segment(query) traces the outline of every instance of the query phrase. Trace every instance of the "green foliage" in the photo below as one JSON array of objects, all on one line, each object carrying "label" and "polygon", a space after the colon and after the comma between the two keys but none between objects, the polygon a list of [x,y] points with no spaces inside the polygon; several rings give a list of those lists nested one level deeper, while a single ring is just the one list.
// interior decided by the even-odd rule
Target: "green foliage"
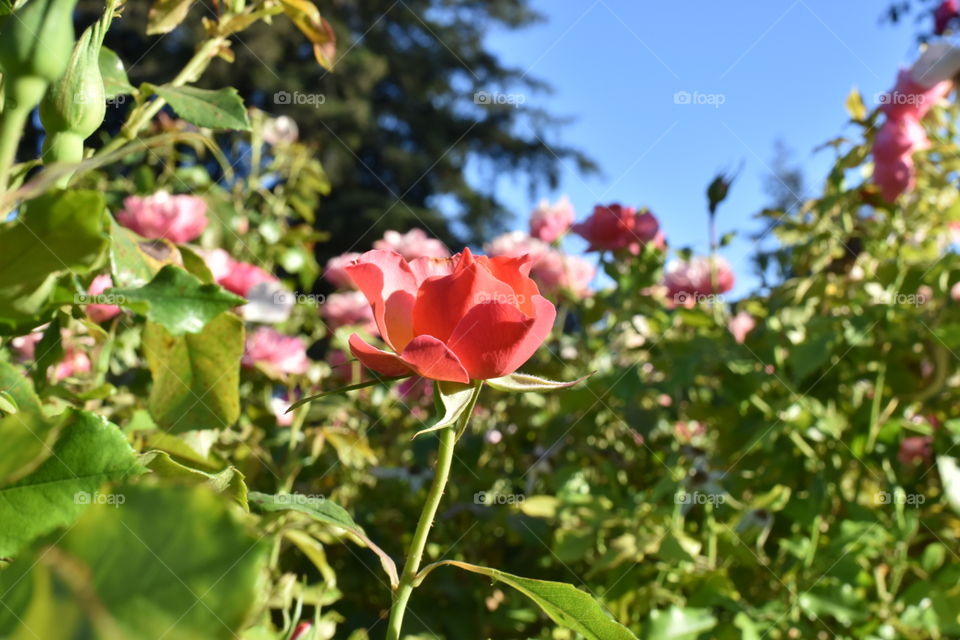
[{"label": "green foliage", "polygon": [[221,130],[226,129],[249,131],[250,127],[243,101],[233,87],[214,91],[189,87],[158,86],[146,85],[144,90],[152,92],[165,99],[180,117],[198,126]]}]

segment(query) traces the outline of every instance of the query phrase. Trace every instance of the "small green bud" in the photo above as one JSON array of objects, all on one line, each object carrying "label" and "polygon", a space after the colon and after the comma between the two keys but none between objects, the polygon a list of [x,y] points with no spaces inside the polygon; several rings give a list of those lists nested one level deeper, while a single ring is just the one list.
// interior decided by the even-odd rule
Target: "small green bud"
[{"label": "small green bud", "polygon": [[[99,43],[93,34],[93,26],[84,32],[73,51],[66,72],[49,89],[40,106],[40,118],[47,135],[66,132],[77,135],[82,140],[93,134],[103,121],[105,114],[105,91],[99,65]],[[56,158],[56,161],[65,161],[65,158]]]},{"label": "small green bud", "polygon": [[77,0],[33,0],[0,23],[0,69],[13,81],[22,77],[35,77],[50,83],[56,81],[65,71],[70,58],[74,40],[73,13]]}]

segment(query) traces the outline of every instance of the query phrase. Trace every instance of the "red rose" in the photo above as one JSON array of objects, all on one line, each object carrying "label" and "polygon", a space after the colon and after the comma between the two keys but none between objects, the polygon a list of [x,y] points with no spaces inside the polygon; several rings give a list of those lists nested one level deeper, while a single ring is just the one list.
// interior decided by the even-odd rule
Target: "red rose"
[{"label": "red rose", "polygon": [[462,253],[450,258],[417,258],[409,262],[394,251],[376,250],[367,252],[345,269],[371,305],[380,334],[395,353],[374,348],[354,333],[349,340],[351,351],[364,365],[381,374],[389,376],[416,374],[431,379],[464,383],[509,375],[529,359],[551,331],[557,313],[554,305],[541,296],[536,284],[529,276],[532,261],[526,256],[520,258],[475,256],[467,248]]}]

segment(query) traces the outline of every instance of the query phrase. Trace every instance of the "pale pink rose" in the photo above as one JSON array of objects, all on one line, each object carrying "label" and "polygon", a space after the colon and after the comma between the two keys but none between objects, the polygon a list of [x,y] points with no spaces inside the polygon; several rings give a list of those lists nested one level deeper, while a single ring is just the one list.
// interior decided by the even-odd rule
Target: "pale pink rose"
[{"label": "pale pink rose", "polygon": [[72,344],[66,344],[64,347],[64,356],[60,363],[57,364],[54,370],[54,379],[59,382],[65,379],[87,373],[91,372],[91,360],[85,351],[80,350],[80,347]]},{"label": "pale pink rose", "polygon": [[718,255],[715,260],[708,257],[694,257],[687,261],[679,260],[671,262],[665,270],[663,283],[667,290],[667,296],[675,304],[690,306],[697,303],[701,297],[722,294],[733,288],[734,275],[728,263]]},{"label": "pale pink rose", "polygon": [[[60,362],[53,368],[53,377],[56,382],[91,371],[91,361],[86,352],[92,348],[89,338],[73,338],[69,331],[62,331],[61,337],[64,356]],[[36,347],[43,335],[43,329],[24,336],[18,336],[11,341],[11,347],[16,357],[19,362],[33,363],[36,358]]]},{"label": "pale pink rose", "polygon": [[919,150],[929,149],[930,143],[924,129],[917,119],[910,114],[899,118],[892,119],[888,118],[877,134],[873,146],[873,154],[876,159],[893,161]]},{"label": "pale pink rose", "polygon": [[556,202],[552,204],[546,199],[542,200],[531,214],[530,223],[530,235],[546,243],[552,243],[566,233],[574,222],[574,208],[565,194]]},{"label": "pale pink rose", "polygon": [[362,325],[370,332],[376,334],[376,326],[371,306],[362,292],[357,291],[334,293],[327,296],[322,308],[322,314],[330,328],[334,330],[347,325]]},{"label": "pale pink rose", "polygon": [[535,263],[552,250],[549,245],[538,239],[532,237],[522,231],[518,230],[502,234],[484,245],[485,252],[490,256],[502,256],[514,258],[518,258],[528,255],[532,258],[532,262]]},{"label": "pale pink rose", "polygon": [[953,285],[950,290],[950,294],[951,298],[954,302],[960,302],[960,281],[959,281]]},{"label": "pale pink rose", "polygon": [[701,422],[694,420],[692,421],[678,421],[675,425],[675,434],[678,439],[683,442],[688,442],[695,438],[705,434],[705,427]]},{"label": "pale pink rose", "polygon": [[310,365],[310,361],[306,353],[306,345],[300,337],[284,335],[269,327],[259,327],[247,336],[242,361],[243,366],[251,368],[258,364],[271,373],[278,375],[288,374],[301,375],[307,372]]},{"label": "pale pink rose", "polygon": [[190,195],[172,195],[165,191],[159,191],[147,197],[131,196],[124,199],[124,209],[117,213],[117,221],[122,225],[134,231],[145,238],[156,239],[166,238],[175,243],[184,243],[196,239],[204,230],[208,223],[206,212],[207,206],[202,198]]},{"label": "pale pink rose", "polygon": [[734,337],[736,342],[741,344],[745,341],[746,337],[756,326],[756,322],[752,315],[744,311],[740,311],[728,322],[728,329]]},{"label": "pale pink rose", "polygon": [[197,252],[203,259],[210,272],[213,277],[214,281],[218,282],[222,279],[227,277],[234,263],[233,259],[228,252],[221,248],[217,248],[212,250],[201,250]]},{"label": "pale pink rose", "polygon": [[414,228],[404,234],[391,230],[387,231],[382,239],[374,242],[374,249],[391,250],[401,255],[409,261],[419,257],[450,258],[450,252],[441,241],[427,236],[426,232],[418,228]]},{"label": "pale pink rose", "polygon": [[228,272],[220,278],[216,282],[226,289],[238,295],[246,297],[251,289],[256,285],[262,283],[273,283],[278,282],[277,278],[263,269],[255,265],[236,261],[232,261]]},{"label": "pale pink rose", "polygon": [[593,264],[581,257],[568,255],[552,249],[542,256],[532,267],[531,276],[540,286],[542,291],[547,294],[554,295],[562,291],[566,291],[578,298],[587,297],[590,293],[589,286],[595,275],[596,270]]},{"label": "pale pink rose", "polygon": [[293,401],[290,396],[289,392],[285,392],[281,395],[272,395],[269,404],[270,412],[275,416],[277,426],[282,427],[288,427],[292,425],[294,416],[293,412],[287,412]]},{"label": "pale pink rose", "polygon": [[893,202],[902,194],[912,189],[915,183],[915,167],[911,156],[907,154],[900,158],[892,160],[875,159],[873,180],[880,189],[881,196],[888,202]]},{"label": "pale pink rose", "polygon": [[351,289],[355,288],[352,278],[346,272],[345,267],[355,261],[362,254],[355,252],[349,252],[329,259],[326,264],[323,274],[326,280],[335,286],[340,288]]},{"label": "pale pink rose", "polygon": [[930,465],[932,461],[933,454],[933,450],[932,446],[933,440],[932,436],[911,436],[903,439],[900,443],[898,454],[898,459],[901,464],[905,466],[910,466],[919,464]]},{"label": "pale pink rose", "polygon": [[[86,314],[93,322],[100,323],[113,318],[120,313],[120,309],[117,305],[96,303],[87,305],[85,309]],[[95,277],[88,288],[87,294],[92,297],[99,296],[107,289],[113,287],[112,277],[107,274],[102,274]]]}]

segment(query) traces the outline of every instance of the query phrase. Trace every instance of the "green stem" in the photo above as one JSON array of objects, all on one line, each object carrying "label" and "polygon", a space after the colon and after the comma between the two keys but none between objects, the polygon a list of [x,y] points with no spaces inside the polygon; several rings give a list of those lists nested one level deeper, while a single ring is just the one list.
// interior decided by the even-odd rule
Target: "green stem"
[{"label": "green stem", "polygon": [[460,427],[450,426],[439,431],[439,444],[437,466],[421,515],[408,551],[407,557],[393,601],[390,613],[386,638],[390,640],[399,640],[403,619],[414,585],[427,541],[428,535],[440,503],[449,475],[452,463],[458,432],[462,433],[466,428],[482,383],[478,383],[470,403],[465,409]]},{"label": "green stem", "polygon": [[870,424],[867,445],[867,453],[872,453],[878,437],[880,429],[880,409],[885,382],[886,368],[886,360],[881,360],[877,377],[874,389],[874,395],[872,402],[870,417]]},{"label": "green stem", "polygon": [[[95,155],[100,156],[116,150],[130,140],[134,140],[138,134],[156,115],[167,103],[163,98],[156,96],[154,100],[143,103],[132,110],[127,122],[123,127],[120,135],[112,140],[98,151]],[[203,43],[180,73],[169,83],[170,86],[178,87],[197,80],[209,64],[221,46],[228,40],[224,37],[218,36]]]},{"label": "green stem", "polygon": [[0,192],[6,191],[9,180],[10,172],[14,163],[17,149],[29,112],[15,107],[4,110],[0,118]]}]

